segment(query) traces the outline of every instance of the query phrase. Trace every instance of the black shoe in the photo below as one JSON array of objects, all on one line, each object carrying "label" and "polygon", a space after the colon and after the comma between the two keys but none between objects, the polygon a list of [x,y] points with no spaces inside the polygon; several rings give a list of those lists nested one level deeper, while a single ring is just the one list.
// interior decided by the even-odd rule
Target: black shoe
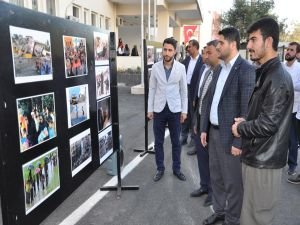
[{"label": "black shoe", "polygon": [[154,181],[156,182],[160,180],[163,176],[164,175],[164,171],[160,171],[158,169],[154,177],[153,178]]},{"label": "black shoe", "polygon": [[179,180],[186,181],[186,179],[185,175],[181,172],[174,172],[173,170],[173,173]]},{"label": "black shoe", "polygon": [[182,146],[187,144],[187,138],[182,138],[181,140],[180,138],[180,143]]},{"label": "black shoe", "polygon": [[199,197],[205,194],[208,194],[208,191],[201,188],[198,189],[194,191],[189,195],[192,197]]},{"label": "black shoe", "polygon": [[187,155],[195,155],[197,153],[197,149],[196,148],[187,152]]},{"label": "black shoe", "polygon": [[299,185],[300,183],[300,174],[296,175],[298,176],[292,176],[287,179],[287,182],[294,184],[295,184]]},{"label": "black shoe", "polygon": [[225,220],[225,216],[223,215],[218,215],[214,213],[215,214],[213,214],[209,217],[203,221],[203,225],[214,225],[216,223],[220,221],[224,221]]},{"label": "black shoe", "polygon": [[207,207],[212,205],[212,196],[210,195],[208,195],[203,204],[204,207]]}]

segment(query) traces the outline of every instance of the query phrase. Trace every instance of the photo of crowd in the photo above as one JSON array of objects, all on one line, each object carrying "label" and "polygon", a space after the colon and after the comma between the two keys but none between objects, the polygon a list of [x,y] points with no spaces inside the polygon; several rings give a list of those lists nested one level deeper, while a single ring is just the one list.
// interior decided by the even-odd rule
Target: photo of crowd
[{"label": "photo of crowd", "polygon": [[100,160],[100,164],[113,153],[113,146],[112,131],[112,127],[110,127],[108,128],[102,132],[98,134],[99,146],[99,152]]},{"label": "photo of crowd", "polygon": [[99,67],[95,67],[96,81],[96,95],[97,99],[110,95],[110,79],[109,66],[103,66]]},{"label": "photo of crowd", "polygon": [[91,134],[90,129],[88,129],[70,139],[70,149],[71,165],[72,177],[82,170],[86,165],[92,161],[92,153],[91,138]]},{"label": "photo of crowd", "polygon": [[99,132],[104,129],[110,125],[111,125],[111,104],[110,97],[103,99],[102,100],[97,102],[97,116],[98,128],[98,132]]},{"label": "photo of crowd", "polygon": [[52,59],[50,37],[50,33],[34,30],[11,26],[10,27],[11,47],[12,51],[14,70],[15,84],[49,80],[53,80],[52,71]]},{"label": "photo of crowd", "polygon": [[105,33],[95,32],[94,33],[94,49],[95,65],[108,65],[109,63],[109,35]]},{"label": "photo of crowd", "polygon": [[55,104],[54,93],[47,93],[47,94],[22,98],[16,100],[17,104],[18,122],[19,131],[20,151],[23,152],[37,145],[55,137],[56,137],[57,133],[56,128],[56,123]]},{"label": "photo of crowd", "polygon": [[86,44],[86,40],[87,39],[83,38],[68,36],[63,36],[64,52],[65,68],[65,72],[66,78],[69,78],[78,76],[87,75],[87,59]]},{"label": "photo of crowd", "polygon": [[147,46],[147,64],[149,65],[154,64],[154,46]]},{"label": "photo of crowd", "polygon": [[89,119],[90,118],[89,111],[89,97],[88,86],[86,83],[85,85],[81,85],[68,88],[66,88],[67,107],[68,123],[68,128],[72,127]]},{"label": "photo of crowd", "polygon": [[25,200],[25,207],[26,215],[29,213],[51,195],[60,188],[59,164],[58,153],[58,149],[57,147],[40,156],[23,165],[22,167],[24,188]]}]

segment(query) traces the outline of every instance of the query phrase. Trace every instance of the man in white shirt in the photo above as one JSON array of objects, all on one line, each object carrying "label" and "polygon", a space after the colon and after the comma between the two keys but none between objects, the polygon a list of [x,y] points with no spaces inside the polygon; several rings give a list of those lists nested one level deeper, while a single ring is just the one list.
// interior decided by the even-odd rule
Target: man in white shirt
[{"label": "man in white shirt", "polygon": [[149,84],[148,109],[148,113],[147,115],[150,120],[153,119],[153,123],[155,156],[157,168],[157,171],[153,179],[155,182],[161,179],[164,173],[165,168],[164,163],[164,149],[163,149],[165,129],[166,125],[168,125],[172,146],[173,174],[180,180],[185,181],[186,179],[184,175],[181,171],[181,161],[180,157],[181,153],[181,146],[179,140],[181,128],[181,123],[183,123],[187,116],[187,91],[186,74],[184,66],[174,59],[176,52],[177,41],[173,38],[166,38],[163,43],[163,60],[158,62],[153,65]]},{"label": "man in white shirt", "polygon": [[[298,150],[299,140],[299,135],[297,131],[297,126],[300,121],[296,118],[296,114],[299,109],[300,105],[300,92],[295,90],[294,91],[294,102],[293,109],[291,117],[292,121],[292,124],[290,132],[289,148],[288,159],[288,175],[294,175],[297,173],[295,172],[297,165]],[[288,46],[285,57],[286,62],[283,64],[285,69],[289,72],[292,77],[294,88],[296,83],[300,81],[300,64],[297,60],[296,55],[300,50],[300,45],[296,42],[291,42]]]}]

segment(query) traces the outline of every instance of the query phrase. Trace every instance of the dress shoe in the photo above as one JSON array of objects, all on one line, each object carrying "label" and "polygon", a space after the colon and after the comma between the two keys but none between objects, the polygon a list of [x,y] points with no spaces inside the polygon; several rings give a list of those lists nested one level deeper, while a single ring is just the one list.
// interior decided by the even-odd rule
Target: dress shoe
[{"label": "dress shoe", "polygon": [[187,144],[187,138],[181,138],[180,141],[180,143],[182,146]]},{"label": "dress shoe", "polygon": [[205,194],[208,194],[208,191],[201,188],[198,189],[194,191],[189,195],[192,197],[199,197]]},{"label": "dress shoe", "polygon": [[164,171],[160,171],[158,169],[154,177],[153,178],[154,181],[156,182],[160,180],[163,176],[164,175]]},{"label": "dress shoe", "polygon": [[195,155],[197,153],[197,149],[196,148],[187,152],[187,155]]},{"label": "dress shoe", "polygon": [[216,223],[220,221],[224,221],[225,220],[225,216],[223,215],[218,215],[214,213],[215,214],[213,214],[209,217],[203,221],[203,225],[214,225]]},{"label": "dress shoe", "polygon": [[173,170],[173,173],[179,180],[186,181],[186,179],[185,175],[181,172],[174,172]]},{"label": "dress shoe", "polygon": [[208,195],[203,204],[204,207],[208,207],[212,205],[212,196],[210,195]]}]

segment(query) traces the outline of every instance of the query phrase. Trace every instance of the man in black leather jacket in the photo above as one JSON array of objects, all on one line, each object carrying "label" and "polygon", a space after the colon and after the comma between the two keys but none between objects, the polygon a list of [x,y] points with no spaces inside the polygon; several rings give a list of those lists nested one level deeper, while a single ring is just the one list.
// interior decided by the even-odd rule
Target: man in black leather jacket
[{"label": "man in black leather jacket", "polygon": [[256,72],[256,83],[255,88],[249,101],[248,115],[246,119],[242,118],[235,118],[235,123],[232,127],[233,134],[237,137],[242,136],[242,161],[244,193],[241,217],[241,225],[247,225],[251,224],[260,225],[268,225],[273,224],[275,215],[275,207],[278,202],[280,194],[282,168],[286,165],[288,148],[289,133],[291,122],[290,115],[292,111],[294,94],[292,80],[288,73],[282,66],[277,55],[277,49],[279,38],[279,28],[277,22],[270,18],[263,18],[252,24],[248,30],[249,40],[247,46],[250,53],[250,58],[260,66]]}]

